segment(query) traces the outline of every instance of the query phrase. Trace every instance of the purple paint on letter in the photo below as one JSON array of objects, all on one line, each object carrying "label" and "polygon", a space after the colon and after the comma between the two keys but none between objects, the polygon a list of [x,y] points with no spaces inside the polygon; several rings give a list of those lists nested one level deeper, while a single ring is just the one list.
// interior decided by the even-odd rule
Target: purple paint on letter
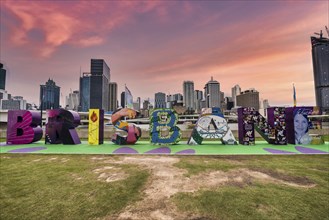
[{"label": "purple paint on letter", "polygon": [[42,137],[42,129],[38,126],[41,122],[41,117],[40,113],[35,111],[19,110],[9,110],[8,112],[7,135],[7,144],[27,144],[40,140]]},{"label": "purple paint on letter", "polygon": [[135,149],[128,147],[122,147],[117,149],[112,153],[115,154],[138,154],[138,153]]},{"label": "purple paint on letter", "polygon": [[195,150],[193,149],[188,149],[184,150],[181,151],[175,153],[177,154],[195,154]]},{"label": "purple paint on letter", "polygon": [[145,154],[169,154],[171,153],[171,149],[167,147],[162,147],[158,148],[145,152]]},{"label": "purple paint on letter", "polygon": [[291,152],[287,151],[274,149],[270,148],[263,148],[264,150],[273,154],[297,154],[295,152]]},{"label": "purple paint on letter", "polygon": [[29,153],[38,151],[43,150],[48,148],[45,147],[33,147],[29,148],[26,148],[16,149],[8,151],[8,153]]},{"label": "purple paint on letter", "polygon": [[328,152],[323,151],[315,149],[305,147],[299,146],[294,147],[300,152],[304,154],[329,154]]}]

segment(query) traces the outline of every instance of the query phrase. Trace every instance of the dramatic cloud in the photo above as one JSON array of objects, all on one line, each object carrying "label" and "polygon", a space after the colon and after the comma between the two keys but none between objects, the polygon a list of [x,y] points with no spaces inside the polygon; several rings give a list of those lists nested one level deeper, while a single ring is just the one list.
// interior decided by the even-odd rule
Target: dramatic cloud
[{"label": "dramatic cloud", "polygon": [[[321,1],[246,1],[113,1],[1,1],[1,48],[1,58],[11,70],[11,76],[7,86],[11,93],[16,93],[14,88],[21,88],[20,92],[29,100],[38,101],[39,85],[44,83],[49,77],[54,79],[65,96],[72,89],[78,88],[78,79],[80,72],[89,72],[91,58],[103,58],[111,67],[111,80],[118,83],[120,91],[126,83],[136,96],[153,98],[156,92],[176,93],[182,91],[183,80],[193,80],[197,89],[202,89],[211,76],[220,82],[222,91],[229,96],[232,87],[237,83],[244,89],[254,88],[260,92],[262,98],[269,99],[270,104],[282,105],[291,104],[292,82],[296,85],[299,103],[307,105],[314,104],[314,92],[310,37],[312,33],[328,26],[328,3]],[[29,80],[23,80],[27,74]]]}]

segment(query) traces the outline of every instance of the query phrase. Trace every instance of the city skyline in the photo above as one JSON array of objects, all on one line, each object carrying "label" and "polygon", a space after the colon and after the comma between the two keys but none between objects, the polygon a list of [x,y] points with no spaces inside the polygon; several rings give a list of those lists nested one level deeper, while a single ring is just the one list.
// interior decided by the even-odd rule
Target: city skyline
[{"label": "city skyline", "polygon": [[90,59],[104,59],[111,69],[111,81],[118,83],[118,92],[123,91],[125,83],[135,96],[143,99],[152,98],[157,91],[167,94],[183,93],[181,83],[186,80],[195,81],[194,90],[202,90],[212,75],[220,84],[225,96],[231,96],[231,88],[238,83],[243,90],[254,88],[259,91],[261,99],[268,99],[271,105],[292,105],[292,82],[296,85],[297,105],[315,105],[315,98],[310,37],[328,25],[328,11],[329,3],[324,1],[272,2],[251,1],[247,2],[236,1],[200,2],[134,2],[130,1],[116,2],[102,2],[52,1],[42,2],[36,1],[15,3],[1,0],[1,36],[0,40],[1,50],[0,62],[4,63],[7,74],[6,90],[16,96],[22,95],[29,102],[39,103],[39,86],[51,77],[62,89],[61,103],[65,102],[65,96],[72,90],[78,90],[80,73],[89,72]]}]

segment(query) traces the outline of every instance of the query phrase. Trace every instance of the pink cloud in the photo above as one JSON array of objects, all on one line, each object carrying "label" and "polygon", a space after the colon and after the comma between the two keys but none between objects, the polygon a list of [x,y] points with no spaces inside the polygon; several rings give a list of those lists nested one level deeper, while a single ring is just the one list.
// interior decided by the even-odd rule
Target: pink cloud
[{"label": "pink cloud", "polygon": [[[4,7],[9,11],[21,22],[15,27],[8,27],[13,32],[9,35],[13,35],[12,42],[18,46],[27,45],[31,40],[28,35],[29,31],[36,29],[41,30],[44,35],[44,40],[35,45],[33,50],[37,51],[38,54],[43,57],[48,57],[60,46],[64,44],[71,44],[83,47],[87,47],[101,44],[105,42],[105,36],[113,30],[129,20],[136,12],[136,7],[138,13],[145,13],[156,8],[159,3],[154,1],[140,3],[131,1],[113,2],[101,2],[104,4],[94,4],[91,2],[69,2],[61,4],[58,2],[30,2],[22,2],[18,3],[8,2],[3,3]],[[166,10],[160,10],[158,13],[164,15]],[[97,26],[97,35],[92,34],[95,30],[95,26]]]}]

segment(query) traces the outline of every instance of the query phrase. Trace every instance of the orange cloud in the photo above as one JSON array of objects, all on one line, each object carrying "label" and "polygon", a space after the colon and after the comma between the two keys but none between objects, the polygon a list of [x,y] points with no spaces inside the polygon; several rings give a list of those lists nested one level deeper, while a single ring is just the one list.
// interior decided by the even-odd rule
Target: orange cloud
[{"label": "orange cloud", "polygon": [[[64,44],[72,44],[81,47],[87,47],[101,44],[105,42],[105,36],[113,30],[129,20],[135,13],[145,13],[156,9],[159,16],[163,17],[167,16],[165,7],[155,7],[161,3],[156,1],[136,2],[132,1],[110,2],[102,2],[102,4],[82,1],[72,2],[58,2],[54,1],[40,2],[30,1],[17,3],[11,2],[3,2],[4,7],[14,15],[20,22],[17,27],[10,27],[13,31],[13,43],[17,45],[27,45],[31,40],[28,32],[34,29],[42,30],[45,39],[34,46],[36,51],[43,57],[48,57],[60,46]],[[97,28],[97,32],[95,34],[95,28]]]}]

